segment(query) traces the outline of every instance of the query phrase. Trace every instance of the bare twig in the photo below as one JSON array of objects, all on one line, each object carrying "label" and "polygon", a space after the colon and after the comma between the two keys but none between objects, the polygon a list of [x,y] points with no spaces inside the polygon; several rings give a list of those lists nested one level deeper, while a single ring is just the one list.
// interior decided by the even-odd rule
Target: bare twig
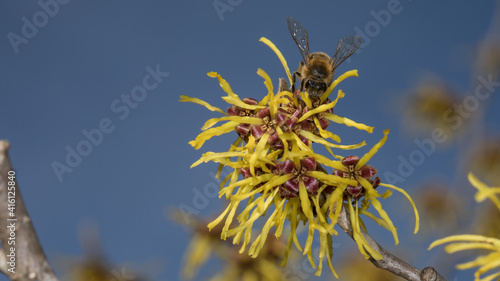
[{"label": "bare twig", "polygon": [[[13,177],[14,174],[8,154],[9,144],[6,140],[0,140],[0,239],[2,246],[0,254],[0,271],[13,281],[23,281],[27,280],[40,281],[58,281],[58,280],[49,264],[38,239],[34,228],[21,196],[17,182]],[[9,180],[9,170],[11,178]]]},{"label": "bare twig", "polygon": [[[422,270],[416,268],[395,256],[382,247],[367,233],[361,228],[361,233],[370,246],[376,251],[383,255],[383,259],[377,260],[371,257],[369,261],[379,268],[390,272],[403,278],[410,281],[447,281],[432,267],[427,267]],[[338,225],[353,239],[353,231],[350,219],[343,207],[338,220]]]}]

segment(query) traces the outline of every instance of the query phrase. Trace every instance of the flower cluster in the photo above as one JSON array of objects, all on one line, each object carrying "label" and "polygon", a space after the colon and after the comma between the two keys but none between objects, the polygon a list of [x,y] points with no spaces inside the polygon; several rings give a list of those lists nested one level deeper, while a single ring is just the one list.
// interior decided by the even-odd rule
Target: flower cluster
[{"label": "flower cluster", "polygon": [[[464,235],[455,235],[443,238],[435,241],[429,246],[429,250],[436,246],[451,242],[453,242],[445,247],[445,251],[449,253],[453,253],[464,250],[479,249],[491,251],[489,254],[480,256],[474,260],[469,262],[457,265],[457,269],[468,269],[476,267],[480,267],[475,271],[475,281],[486,281],[499,280],[500,274],[500,270],[489,275],[483,278],[480,276],[495,269],[500,269],[500,239],[492,238],[479,235],[472,235],[466,234]],[[475,196],[476,202],[481,202],[488,198],[494,203],[496,207],[500,210],[500,187],[489,187],[485,184],[477,179],[472,173],[469,173],[468,178],[472,185],[478,189],[478,191]]]},{"label": "flower cluster", "polygon": [[[215,72],[209,72],[208,76],[216,78],[227,96],[221,98],[230,105],[226,112],[196,98],[181,96],[181,102],[193,102],[204,106],[210,110],[222,113],[223,117],[209,119],[202,128],[202,132],[190,144],[197,150],[212,137],[235,131],[238,137],[226,152],[206,152],[192,167],[208,161],[219,163],[218,176],[225,167],[232,170],[221,182],[219,197],[225,196],[228,201],[227,207],[220,216],[207,226],[211,229],[223,223],[221,238],[233,237],[233,244],[241,244],[240,254],[248,248],[249,255],[256,258],[264,245],[271,229],[275,227],[275,237],[281,237],[287,221],[291,224],[282,265],[286,264],[292,245],[307,255],[312,267],[317,268],[316,275],[321,275],[323,260],[326,256],[330,270],[337,276],[332,264],[332,235],[337,235],[335,228],[342,208],[346,208],[352,221],[355,240],[361,253],[367,258],[382,259],[381,254],[372,249],[360,233],[365,227],[360,215],[364,215],[391,231],[397,245],[398,239],[396,229],[382,206],[380,199],[390,197],[392,189],[401,192],[412,204],[416,218],[415,234],[418,230],[419,221],[418,213],[411,198],[404,190],[392,185],[381,183],[375,168],[367,164],[372,157],[386,142],[389,131],[385,130],[383,138],[362,157],[354,156],[343,157],[334,153],[332,149],[351,150],[364,146],[365,142],[346,145],[341,143],[341,137],[327,130],[331,122],[345,125],[372,133],[374,128],[333,113],[333,109],[345,94],[339,89],[335,98],[330,100],[330,94],[339,83],[348,77],[357,76],[357,70],[349,71],[339,76],[319,98],[310,98],[307,92],[290,92],[286,83],[281,83],[276,95],[269,76],[260,68],[257,72],[263,79],[268,93],[260,100],[249,98],[241,98],[233,92],[228,82]],[[284,67],[291,85],[292,81],[287,63],[275,45],[265,38],[260,39],[276,53]],[[315,264],[312,255],[312,243],[317,231],[320,238],[319,265]],[[307,238],[303,247],[299,241],[297,227],[301,221],[308,226]],[[323,145],[332,157],[327,157],[315,152],[312,145]],[[261,233],[252,240],[255,221],[262,219],[266,221],[259,228]],[[388,188],[383,194],[378,192],[378,185]],[[372,213],[369,208],[375,209],[379,216]],[[218,122],[224,122],[221,126],[214,127]]]}]

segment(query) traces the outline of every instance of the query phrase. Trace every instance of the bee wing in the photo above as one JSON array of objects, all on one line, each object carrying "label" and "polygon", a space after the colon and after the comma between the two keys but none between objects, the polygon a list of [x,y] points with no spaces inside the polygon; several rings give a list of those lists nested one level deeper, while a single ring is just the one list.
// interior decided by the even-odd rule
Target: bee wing
[{"label": "bee wing", "polygon": [[360,46],[362,41],[360,37],[358,36],[349,36],[343,38],[339,40],[335,54],[331,61],[332,70],[334,70],[343,62],[349,57],[356,52],[356,51]]},{"label": "bee wing", "polygon": [[290,16],[287,20],[288,28],[290,33],[298,47],[305,63],[308,65],[309,46],[308,37],[308,32],[302,24]]}]

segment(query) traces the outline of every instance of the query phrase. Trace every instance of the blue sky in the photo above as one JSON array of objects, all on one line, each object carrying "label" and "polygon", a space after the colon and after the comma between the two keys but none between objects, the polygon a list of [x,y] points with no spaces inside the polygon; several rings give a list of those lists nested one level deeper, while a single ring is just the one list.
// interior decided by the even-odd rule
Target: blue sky
[{"label": "blue sky", "polygon": [[[286,74],[273,52],[258,40],[263,36],[275,42],[293,70],[302,58],[287,29],[286,18],[291,16],[299,20],[309,30],[310,50],[333,54],[338,40],[345,36],[358,34],[365,38],[360,52],[339,68],[339,72],[356,68],[360,76],[341,83],[347,95],[335,113],[377,127],[373,135],[340,128],[345,143],[366,139],[370,147],[381,138],[383,129],[392,129],[387,145],[373,160],[379,171],[396,171],[399,165],[398,156],[406,157],[416,149],[415,138],[406,136],[401,121],[405,105],[400,102],[426,73],[433,73],[463,93],[470,92],[476,78],[472,70],[477,43],[484,38],[491,24],[495,9],[494,1],[365,0],[361,1],[200,1],[114,1],[5,1],[0,4],[0,82],[0,138],[10,140],[10,154],[23,196],[42,244],[52,263],[62,257],[83,255],[77,231],[82,221],[93,221],[98,225],[104,249],[112,263],[146,264],[153,258],[161,259],[163,267],[156,280],[177,280],[182,255],[190,238],[185,230],[165,217],[165,213],[184,204],[196,208],[195,194],[214,182],[211,176],[216,166],[208,163],[189,170],[190,165],[207,150],[223,151],[234,136],[217,138],[198,152],[186,143],[195,138],[205,120],[217,115],[196,105],[177,102],[181,94],[194,96],[224,108],[223,93],[215,80],[206,76],[209,71],[219,72],[240,96],[258,98],[266,92],[261,79],[256,73],[258,68],[264,69],[275,83]],[[465,138],[461,142],[440,148],[399,185],[414,193],[418,192],[414,187],[433,176],[471,188],[457,169],[461,147],[472,145],[472,140]],[[491,109],[485,115],[481,135],[499,134],[498,98],[492,97],[479,106]],[[402,212],[394,202],[392,217],[397,217],[403,236],[407,236],[395,250],[404,251],[406,242],[412,244],[413,236],[404,223],[414,220],[406,204]],[[202,216],[214,215],[223,203],[213,197],[198,210]],[[441,249],[421,254],[413,260],[417,266],[424,267]],[[471,272],[461,273],[450,271],[447,276],[470,281]],[[346,239],[342,249],[355,249],[355,245]],[[381,232],[380,238],[389,247],[393,242],[384,240],[387,233]],[[430,137],[424,134],[416,137],[420,141]],[[216,10],[225,4],[226,10]],[[214,269],[204,269],[207,275]]]}]

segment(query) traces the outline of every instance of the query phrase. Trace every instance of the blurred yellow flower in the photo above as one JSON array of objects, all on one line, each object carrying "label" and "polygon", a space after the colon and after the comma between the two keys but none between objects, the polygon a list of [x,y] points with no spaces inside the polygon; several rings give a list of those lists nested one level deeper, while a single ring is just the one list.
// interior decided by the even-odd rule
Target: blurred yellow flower
[{"label": "blurred yellow flower", "polygon": [[216,247],[219,240],[217,234],[211,233],[207,231],[195,231],[186,251],[184,257],[184,264],[182,272],[182,277],[187,280],[192,280],[197,274],[201,266],[205,264]]},{"label": "blurred yellow flower", "polygon": [[449,183],[438,181],[431,181],[416,187],[416,190],[420,190],[417,200],[417,204],[422,213],[422,229],[427,231],[441,233],[448,233],[452,230],[456,230],[459,225],[459,218],[463,217],[466,214],[462,204],[463,199],[455,193],[450,192],[448,191],[452,188]]},{"label": "blurred yellow flower", "polygon": [[444,250],[448,253],[454,253],[460,251],[474,249],[482,249],[492,251],[487,255],[481,255],[474,260],[469,262],[457,265],[457,268],[463,270],[475,267],[479,267],[475,273],[475,281],[490,281],[500,277],[500,271],[489,275],[481,279],[481,275],[500,266],[500,240],[479,235],[454,235],[434,241],[430,246],[429,249],[439,245],[452,242],[457,242],[447,245]]},{"label": "blurred yellow flower", "polygon": [[423,82],[410,92],[410,96],[405,109],[405,119],[404,117],[405,128],[410,133],[416,134],[423,133],[431,133],[437,128],[443,131],[446,138],[442,139],[448,141],[453,139],[459,131],[464,129],[467,118],[469,113],[464,111],[460,106],[462,102],[458,93],[452,89],[444,82],[434,78]]},{"label": "blurred yellow flower", "polygon": [[212,254],[224,261],[224,268],[217,274],[209,279],[211,280],[228,281],[281,281],[283,276],[279,263],[280,254],[283,250],[284,246],[283,242],[277,239],[270,237],[269,242],[265,246],[258,258],[254,259],[239,253],[237,248],[219,239],[221,227],[218,227],[209,232],[206,228],[206,223],[198,220],[197,222],[190,225],[193,236],[184,256],[184,263],[182,271],[183,278],[187,280],[192,280],[197,274],[199,270],[208,260]]},{"label": "blurred yellow flower", "polygon": [[469,164],[468,169],[480,178],[493,185],[500,185],[500,137],[489,137],[491,138],[482,139],[470,150],[469,155],[467,162]]},{"label": "blurred yellow flower", "polygon": [[[475,281],[485,281],[500,280],[500,239],[486,237],[479,235],[469,235],[455,235],[443,238],[435,241],[429,246],[429,250],[436,246],[447,243],[451,243],[444,248],[447,253],[454,253],[460,251],[474,249],[479,249],[491,251],[490,254],[478,256],[475,260],[465,263],[457,265],[457,269],[469,269],[475,267],[479,267],[474,274],[475,278]],[[475,196],[476,202],[481,202],[488,198],[493,201],[500,211],[500,201],[498,195],[500,192],[500,187],[489,187],[480,181],[471,173],[469,173],[468,178],[472,185],[478,189],[478,191]],[[484,278],[480,276],[486,273],[490,274]],[[499,270],[496,272],[492,273],[493,270]]]}]

